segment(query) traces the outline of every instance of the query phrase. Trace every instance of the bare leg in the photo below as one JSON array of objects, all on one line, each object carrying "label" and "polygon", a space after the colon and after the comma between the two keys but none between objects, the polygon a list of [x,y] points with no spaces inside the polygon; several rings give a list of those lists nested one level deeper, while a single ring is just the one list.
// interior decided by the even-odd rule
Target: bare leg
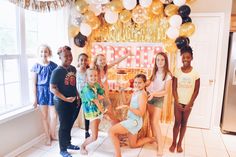
[{"label": "bare leg", "polygon": [[172,144],[169,149],[170,152],[174,152],[176,147],[176,143],[180,128],[180,126],[182,119],[182,111],[180,111],[175,107],[174,107],[175,123],[173,129],[173,139]]},{"label": "bare leg", "polygon": [[41,116],[44,129],[44,131],[46,136],[46,140],[45,144],[47,145],[51,145],[50,130],[49,126],[48,111],[48,106],[46,105],[40,105]]},{"label": "bare leg", "polygon": [[51,139],[53,140],[57,140],[56,132],[57,120],[57,114],[55,108],[55,106],[49,106],[50,116],[50,131]]},{"label": "bare leg", "polygon": [[162,137],[161,128],[159,123],[161,115],[161,108],[156,107],[152,105],[148,105],[148,110],[150,114],[151,125],[152,131],[156,139],[158,146],[157,156],[158,155],[163,155],[163,141]]},{"label": "bare leg", "polygon": [[191,110],[187,110],[189,111],[185,111],[184,110],[183,115],[180,128],[180,133],[178,142],[177,147],[177,152],[183,152],[182,143],[182,141],[186,131],[188,118],[191,112]]},{"label": "bare leg", "polygon": [[113,144],[115,151],[115,157],[121,157],[120,142],[120,141],[118,137],[119,134],[127,134],[129,131],[125,128],[119,123],[114,125],[109,129],[109,135]]},{"label": "bare leg", "polygon": [[98,128],[100,123],[100,119],[97,119],[90,121],[90,126],[92,134],[93,135],[85,139],[84,143],[81,145],[81,154],[88,154],[88,151],[86,150],[86,146],[93,142],[97,140],[98,134]]},{"label": "bare leg", "polygon": [[155,139],[151,137],[147,137],[139,139],[136,137],[139,135],[136,134],[134,135],[130,133],[128,134],[129,144],[131,148],[137,148],[142,146],[147,143],[153,142]]}]

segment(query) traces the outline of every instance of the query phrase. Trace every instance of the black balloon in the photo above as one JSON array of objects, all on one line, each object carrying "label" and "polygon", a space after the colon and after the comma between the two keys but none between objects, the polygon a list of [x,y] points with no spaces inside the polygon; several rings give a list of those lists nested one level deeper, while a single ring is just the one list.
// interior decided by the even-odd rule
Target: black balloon
[{"label": "black balloon", "polygon": [[83,35],[79,32],[74,38],[74,44],[79,47],[84,47],[86,43],[87,39],[87,37]]},{"label": "black balloon", "polygon": [[187,41],[187,45],[191,44],[190,43],[190,39],[187,37],[185,37]]},{"label": "black balloon", "polygon": [[191,11],[190,7],[186,5],[182,5],[184,6],[181,6],[178,10],[179,15],[183,18],[184,17],[190,16],[189,15]]},{"label": "black balloon", "polygon": [[192,19],[188,16],[186,17],[182,17],[182,24],[189,22],[192,22]]},{"label": "black balloon", "polygon": [[180,49],[183,47],[187,46],[189,43],[189,41],[187,40],[190,40],[185,37],[178,37],[175,41],[177,48]]}]

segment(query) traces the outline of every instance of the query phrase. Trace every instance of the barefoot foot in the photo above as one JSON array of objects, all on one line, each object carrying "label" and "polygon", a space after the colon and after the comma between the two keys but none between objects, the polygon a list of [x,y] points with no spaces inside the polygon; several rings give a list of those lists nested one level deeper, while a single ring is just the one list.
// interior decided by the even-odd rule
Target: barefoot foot
[{"label": "barefoot foot", "polygon": [[81,147],[80,152],[82,155],[88,155],[88,151],[83,147]]},{"label": "barefoot foot", "polygon": [[47,137],[49,138],[46,138],[45,145],[47,146],[51,146],[51,138]]},{"label": "barefoot foot", "polygon": [[182,153],[183,151],[183,149],[181,145],[177,145],[177,151],[178,153]]},{"label": "barefoot foot", "polygon": [[169,149],[169,151],[173,153],[175,151],[176,145],[177,144],[172,144]]}]

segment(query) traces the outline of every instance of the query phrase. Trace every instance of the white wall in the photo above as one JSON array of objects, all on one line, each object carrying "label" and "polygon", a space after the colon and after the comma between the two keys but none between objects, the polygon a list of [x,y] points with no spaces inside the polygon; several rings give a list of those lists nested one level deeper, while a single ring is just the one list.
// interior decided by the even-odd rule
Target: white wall
[{"label": "white wall", "polygon": [[0,124],[0,157],[4,157],[3,156],[8,154],[19,147],[36,138],[43,134],[43,128],[41,123],[39,110],[35,110],[37,111],[31,111],[21,115],[22,116],[17,116],[13,119],[4,122]]}]

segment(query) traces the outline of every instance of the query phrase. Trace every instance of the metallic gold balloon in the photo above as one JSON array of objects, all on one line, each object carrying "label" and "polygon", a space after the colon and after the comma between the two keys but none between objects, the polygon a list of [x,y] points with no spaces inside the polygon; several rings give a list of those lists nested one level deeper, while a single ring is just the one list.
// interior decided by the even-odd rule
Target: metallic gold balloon
[{"label": "metallic gold balloon", "polygon": [[96,18],[93,18],[93,20],[87,23],[91,26],[91,27],[93,30],[98,28],[101,24],[101,22],[99,18],[98,17],[94,17]]},{"label": "metallic gold balloon", "polygon": [[195,2],[197,0],[186,0],[186,3],[191,4]]},{"label": "metallic gold balloon", "polygon": [[159,0],[164,4],[169,4],[174,0]]},{"label": "metallic gold balloon", "polygon": [[120,21],[124,23],[128,22],[131,18],[132,16],[131,12],[128,10],[122,10],[124,11],[120,12],[119,17]]},{"label": "metallic gold balloon", "polygon": [[79,28],[72,25],[70,25],[68,29],[68,34],[70,38],[74,38],[79,32],[80,31]]},{"label": "metallic gold balloon", "polygon": [[164,13],[168,16],[170,16],[178,14],[178,6],[177,6],[173,4],[170,4],[166,6],[164,10]]},{"label": "metallic gold balloon", "polygon": [[132,19],[133,19],[135,23],[140,24],[144,23],[148,18],[148,14],[146,9],[141,7],[139,4],[134,10],[133,8],[132,15]]},{"label": "metallic gold balloon", "polygon": [[88,5],[89,6],[84,0],[78,0],[75,2],[75,6],[77,10],[81,13],[85,13],[88,9]]},{"label": "metallic gold balloon", "polygon": [[93,21],[94,18],[96,18],[95,14],[93,13],[95,12],[89,11],[88,11],[84,13],[84,17],[87,22]]},{"label": "metallic gold balloon", "polygon": [[114,0],[110,2],[109,7],[112,11],[120,13],[123,9],[124,8],[122,2],[119,0]]},{"label": "metallic gold balloon", "polygon": [[152,12],[153,13],[157,15],[159,15],[163,13],[164,6],[163,5],[160,1],[155,1],[151,4],[150,8]]},{"label": "metallic gold balloon", "polygon": [[163,42],[164,48],[167,52],[171,52],[172,53],[177,51],[178,49],[176,45],[174,40],[168,39],[164,41]]},{"label": "metallic gold balloon", "polygon": [[150,8],[152,7],[147,7],[149,8],[146,8],[149,20],[150,19],[156,18],[155,17],[156,15],[152,13],[152,10]]},{"label": "metallic gold balloon", "polygon": [[192,35],[195,31],[195,25],[193,23],[189,22],[182,24],[180,28],[180,36],[187,36],[188,37]]}]

